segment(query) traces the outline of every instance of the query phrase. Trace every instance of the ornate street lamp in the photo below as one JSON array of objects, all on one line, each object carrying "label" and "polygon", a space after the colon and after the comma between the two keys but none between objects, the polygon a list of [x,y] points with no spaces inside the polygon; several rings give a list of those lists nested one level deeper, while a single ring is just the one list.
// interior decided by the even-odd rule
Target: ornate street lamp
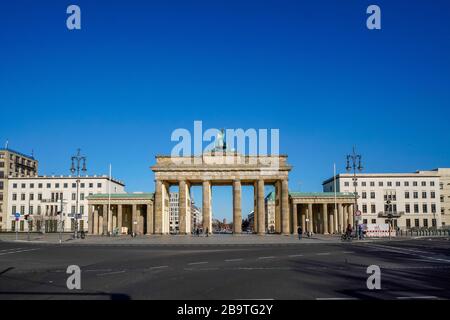
[{"label": "ornate street lamp", "polygon": [[78,236],[78,212],[79,192],[80,174],[80,170],[84,173],[87,171],[86,166],[86,157],[81,155],[80,150],[81,149],[77,149],[77,154],[71,157],[72,164],[70,170],[73,175],[76,171],[77,178],[76,183],[77,183],[76,202],[75,212],[74,223],[74,234],[75,240]]},{"label": "ornate street lamp", "polygon": [[357,193],[357,181],[356,172],[361,172],[363,169],[361,161],[361,155],[357,154],[356,155],[355,147],[353,147],[353,151],[352,154],[346,156],[346,168],[347,172],[351,172],[353,169],[353,174],[354,196],[354,206],[353,217],[354,223],[353,227],[355,231],[356,234],[357,231],[357,222],[355,216],[356,210],[358,210],[357,201],[358,196]]}]

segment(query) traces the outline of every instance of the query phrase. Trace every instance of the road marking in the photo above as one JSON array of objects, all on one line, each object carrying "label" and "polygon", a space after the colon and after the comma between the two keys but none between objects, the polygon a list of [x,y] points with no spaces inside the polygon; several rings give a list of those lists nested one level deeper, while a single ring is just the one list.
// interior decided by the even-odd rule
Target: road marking
[{"label": "road marking", "polygon": [[14,254],[16,253],[27,252],[31,251],[40,250],[37,248],[35,249],[29,249],[25,250],[15,251],[0,253],[0,255]]},{"label": "road marking", "polygon": [[415,296],[411,297],[398,297],[396,298],[400,300],[417,299],[439,299],[438,297],[434,296]]},{"label": "road marking", "polygon": [[20,250],[24,248],[9,248],[11,249],[6,249],[0,250],[0,252],[9,251],[16,250]]},{"label": "road marking", "polygon": [[159,269],[166,268],[169,266],[157,266],[153,267],[148,268],[152,270],[155,269]]},{"label": "road marking", "polygon": [[[371,245],[372,247],[374,246],[379,248],[385,251],[389,251],[393,252],[398,253],[415,256],[425,259],[426,259],[443,262],[448,263],[450,263],[450,260],[446,259],[432,257],[419,254],[415,253],[414,252],[413,254],[414,250],[407,250],[407,252],[403,251],[402,252],[402,248],[387,246],[377,244],[379,245]],[[417,251],[420,252],[422,251]]]},{"label": "road marking", "polygon": [[290,255],[287,257],[301,257],[304,255],[300,254],[296,254],[294,255]]},{"label": "road marking", "polygon": [[117,271],[105,273],[97,274],[97,276],[102,276],[107,275],[118,274],[123,273],[126,271],[124,270],[120,271]]},{"label": "road marking", "polygon": [[105,272],[112,271],[112,269],[87,269],[89,270],[84,270],[82,271],[89,272]]},{"label": "road marking", "polygon": [[188,263],[188,265],[197,265],[202,264],[206,264],[209,262],[190,262],[192,263]]},{"label": "road marking", "polygon": [[358,300],[357,298],[345,297],[333,297],[329,298],[316,298],[316,300]]},{"label": "road marking", "polygon": [[241,261],[244,259],[240,258],[236,258],[238,259],[229,259],[223,260],[226,262],[230,262]]},{"label": "road marking", "polygon": [[258,259],[272,259],[276,257],[274,256],[267,256],[263,257],[258,257]]},{"label": "road marking", "polygon": [[351,251],[344,251],[341,253],[346,254],[352,254],[356,252]]},{"label": "road marking", "polygon": [[331,254],[327,252],[325,253],[316,253],[316,255],[329,255]]}]

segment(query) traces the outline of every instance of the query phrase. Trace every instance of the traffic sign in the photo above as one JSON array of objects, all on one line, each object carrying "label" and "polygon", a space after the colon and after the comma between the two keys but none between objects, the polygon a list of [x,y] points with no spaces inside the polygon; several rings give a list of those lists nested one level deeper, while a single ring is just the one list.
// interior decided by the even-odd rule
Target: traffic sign
[{"label": "traffic sign", "polygon": [[15,220],[17,221],[21,220],[20,219],[21,214],[19,213],[15,213],[14,217],[15,215]]},{"label": "traffic sign", "polygon": [[355,212],[355,216],[360,216],[361,215],[361,211],[360,210],[356,210]]}]

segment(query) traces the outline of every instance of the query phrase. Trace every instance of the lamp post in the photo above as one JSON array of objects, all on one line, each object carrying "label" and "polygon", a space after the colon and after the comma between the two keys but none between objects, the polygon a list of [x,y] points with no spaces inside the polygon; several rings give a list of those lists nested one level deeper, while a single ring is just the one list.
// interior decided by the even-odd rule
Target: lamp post
[{"label": "lamp post", "polygon": [[353,149],[352,154],[346,156],[346,168],[347,172],[349,172],[353,171],[353,175],[354,195],[354,208],[353,212],[354,224],[353,228],[354,226],[355,234],[357,231],[357,222],[355,218],[355,213],[357,209],[357,182],[356,171],[361,172],[363,169],[361,162],[361,155],[357,154],[356,155],[355,147],[353,147]]},{"label": "lamp post", "polygon": [[87,171],[86,166],[86,157],[81,155],[80,150],[81,149],[77,149],[77,154],[71,157],[71,162],[72,160],[70,172],[73,174],[77,173],[77,176],[76,185],[77,183],[76,201],[74,225],[74,234],[75,240],[78,236],[78,213],[79,191],[80,175],[80,171],[85,172]]}]

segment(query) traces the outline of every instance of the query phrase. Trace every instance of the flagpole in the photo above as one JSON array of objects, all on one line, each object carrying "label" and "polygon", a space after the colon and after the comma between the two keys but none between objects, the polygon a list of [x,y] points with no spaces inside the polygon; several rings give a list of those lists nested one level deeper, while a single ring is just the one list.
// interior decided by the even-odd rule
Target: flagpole
[{"label": "flagpole", "polygon": [[[112,171],[112,167],[110,163],[109,168],[109,173],[108,190],[108,219],[111,220],[112,220],[112,216],[110,213],[111,207],[110,209],[111,203],[111,187]],[[111,226],[110,230],[112,231],[112,226],[113,228],[112,221],[108,221],[108,227],[109,225]]]},{"label": "flagpole", "polygon": [[[337,198],[336,181],[336,165],[334,162],[334,172],[333,176],[334,182],[334,217],[338,218],[337,211]],[[335,224],[335,228],[338,227],[337,229],[340,229],[339,228],[339,224],[337,220],[339,219],[334,219],[336,220],[334,224]],[[336,230],[338,231],[340,230]]]}]

